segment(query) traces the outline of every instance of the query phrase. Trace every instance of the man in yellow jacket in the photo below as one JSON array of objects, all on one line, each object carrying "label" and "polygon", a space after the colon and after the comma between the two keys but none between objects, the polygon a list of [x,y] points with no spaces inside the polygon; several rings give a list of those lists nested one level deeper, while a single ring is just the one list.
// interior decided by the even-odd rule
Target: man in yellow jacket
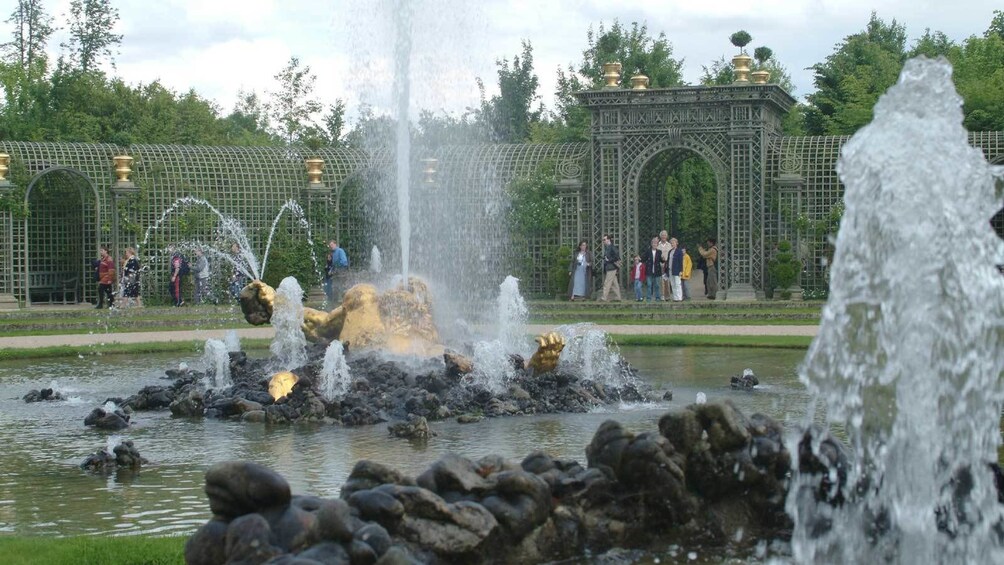
[{"label": "man in yellow jacket", "polygon": [[693,262],[687,251],[685,246],[681,245],[681,249],[683,256],[683,265],[680,277],[681,281],[683,300],[689,300],[691,299],[688,286],[688,281],[691,276],[693,268]]}]

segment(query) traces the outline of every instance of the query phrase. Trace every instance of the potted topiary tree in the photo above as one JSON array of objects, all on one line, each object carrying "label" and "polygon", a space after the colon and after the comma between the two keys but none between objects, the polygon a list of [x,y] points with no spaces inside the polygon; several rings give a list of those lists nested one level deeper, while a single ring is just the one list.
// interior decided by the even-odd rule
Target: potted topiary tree
[{"label": "potted topiary tree", "polygon": [[753,57],[757,62],[757,70],[751,72],[752,82],[758,84],[764,84],[768,83],[770,77],[770,73],[766,68],[767,61],[772,57],[773,53],[769,47],[762,46],[755,48]]},{"label": "potted topiary tree", "polygon": [[730,42],[740,50],[739,54],[733,57],[734,79],[734,83],[749,83],[750,66],[752,59],[745,52],[744,48],[753,39],[748,32],[741,30],[734,33],[730,36]]},{"label": "potted topiary tree", "polygon": [[768,263],[768,272],[774,284],[774,295],[784,300],[792,299],[791,287],[796,283],[801,266],[792,252],[792,246],[790,242],[783,240],[778,243],[776,256]]}]

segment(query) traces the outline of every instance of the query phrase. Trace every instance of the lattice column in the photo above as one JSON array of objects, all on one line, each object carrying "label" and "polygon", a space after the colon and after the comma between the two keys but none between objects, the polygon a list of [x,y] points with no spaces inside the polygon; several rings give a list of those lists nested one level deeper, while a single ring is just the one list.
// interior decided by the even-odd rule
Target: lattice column
[{"label": "lattice column", "polygon": [[598,248],[604,233],[608,233],[618,242],[637,241],[637,225],[625,221],[625,216],[629,214],[624,202],[621,155],[621,146],[622,136],[603,136],[596,139],[594,143],[594,167],[592,201],[593,221],[591,239],[594,250]]},{"label": "lattice column", "polygon": [[14,296],[13,277],[14,273],[13,256],[13,218],[11,212],[0,212],[0,309],[17,308],[18,304]]},{"label": "lattice column", "polygon": [[[802,213],[802,195],[804,180],[798,173],[783,173],[773,181],[778,191],[777,195],[778,209],[776,210],[778,227],[778,241],[785,240],[791,243],[793,252],[798,259],[804,263],[808,259],[805,247],[801,241],[796,221]],[[795,285],[792,291],[792,296],[801,296],[801,281],[803,269],[800,269]]]},{"label": "lattice column", "polygon": [[[752,234],[754,223],[755,206],[754,189],[754,132],[749,129],[737,129],[730,132],[731,173],[730,204],[731,216],[727,232],[722,234],[724,241],[719,241],[719,253],[723,256],[720,271],[724,270],[727,277],[726,300],[752,300],[756,298],[753,282],[752,260],[754,239]],[[733,117],[737,118],[736,113],[748,113],[749,106],[734,106]]]}]

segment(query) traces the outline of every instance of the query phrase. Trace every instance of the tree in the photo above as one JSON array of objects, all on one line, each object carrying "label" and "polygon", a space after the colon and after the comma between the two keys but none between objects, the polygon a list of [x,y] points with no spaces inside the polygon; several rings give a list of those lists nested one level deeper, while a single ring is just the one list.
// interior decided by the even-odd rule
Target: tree
[{"label": "tree", "polygon": [[323,119],[325,131],[325,138],[328,145],[336,147],[341,146],[343,142],[342,140],[345,123],[344,117],[346,108],[345,101],[341,99],[337,99],[335,103],[330,105]]},{"label": "tree", "polygon": [[809,107],[806,112],[806,131],[813,135],[842,135],[854,133],[857,129],[871,121],[873,107],[879,96],[895,83],[906,56],[906,29],[894,20],[888,25],[873,12],[865,30],[847,37],[825,61],[813,66],[815,91],[807,96]]},{"label": "tree", "polygon": [[71,0],[70,5],[69,25],[70,37],[69,43],[62,46],[70,51],[70,66],[84,72],[95,70],[102,61],[102,57],[107,57],[110,64],[114,66],[113,49],[121,44],[122,36],[111,32],[119,18],[118,10],[111,5],[111,0]]},{"label": "tree", "polygon": [[[564,130],[557,135],[550,136],[560,141],[583,141],[588,139],[589,114],[580,107],[572,94],[577,91],[599,88],[603,85],[602,64],[610,62],[621,62],[625,78],[639,72],[649,77],[651,88],[658,88],[682,85],[682,59],[673,58],[673,48],[663,32],[653,38],[649,33],[646,24],[631,23],[630,28],[624,27],[616,19],[608,31],[602,22],[595,33],[591,26],[587,33],[588,48],[583,51],[583,60],[577,67],[572,65],[558,71],[558,90],[556,94],[557,111],[555,119]],[[621,86],[628,85],[625,79]]]},{"label": "tree", "polygon": [[295,56],[290,58],[286,66],[274,77],[278,83],[278,90],[271,92],[270,112],[276,134],[287,143],[302,142],[309,133],[316,133],[318,129],[313,117],[322,111],[322,104],[313,97],[316,79],[309,66],[301,67],[299,59]]},{"label": "tree", "polygon": [[481,93],[481,106],[478,116],[478,120],[489,134],[490,139],[495,142],[518,143],[528,140],[532,123],[539,121],[543,112],[541,108],[534,110],[532,105],[540,98],[537,92],[539,81],[533,69],[533,53],[531,44],[524,40],[522,44],[522,56],[518,55],[514,56],[511,65],[508,59],[497,60],[499,94],[487,101],[485,97],[485,88],[481,79],[476,79]]},{"label": "tree", "polygon": [[41,0],[18,0],[17,5],[6,22],[13,25],[14,29],[12,40],[3,44],[2,47],[5,63],[16,64],[25,69],[34,68],[39,61],[45,62],[45,47],[49,38],[56,29],[52,26],[53,18],[45,13]]}]

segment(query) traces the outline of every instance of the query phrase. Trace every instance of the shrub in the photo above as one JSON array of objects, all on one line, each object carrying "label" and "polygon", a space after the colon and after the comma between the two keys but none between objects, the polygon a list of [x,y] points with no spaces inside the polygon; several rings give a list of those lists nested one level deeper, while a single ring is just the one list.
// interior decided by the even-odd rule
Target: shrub
[{"label": "shrub", "polygon": [[801,267],[799,261],[793,256],[791,243],[787,241],[779,241],[777,248],[777,252],[774,258],[769,262],[768,271],[774,283],[775,288],[779,289],[781,298],[785,299],[789,299],[792,294],[788,290],[796,281]]}]

